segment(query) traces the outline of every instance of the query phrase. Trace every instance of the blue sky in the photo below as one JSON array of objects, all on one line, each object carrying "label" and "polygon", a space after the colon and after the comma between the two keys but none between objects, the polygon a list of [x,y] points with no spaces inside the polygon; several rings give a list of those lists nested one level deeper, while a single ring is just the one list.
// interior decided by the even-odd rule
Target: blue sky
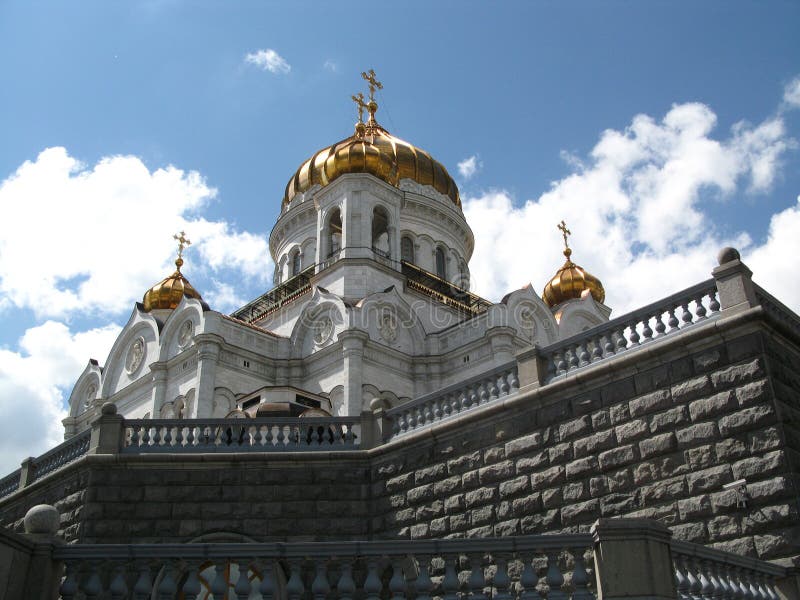
[{"label": "blue sky", "polygon": [[[349,95],[365,90],[359,72],[374,67],[383,83],[378,119],[389,131],[431,152],[459,180],[466,215],[477,236],[472,267],[475,291],[493,300],[531,281],[539,291],[562,261],[556,223],[565,217],[573,232],[574,259],[604,280],[615,315],[708,277],[717,248],[729,243],[739,245],[757,280],[792,307],[800,310],[800,284],[792,277],[800,227],[800,43],[798,2],[455,2],[358,3],[157,1],[145,2],[5,2],[0,5],[0,216],[0,364],[0,422],[36,422],[47,432],[38,445],[9,437],[10,461],[40,452],[59,437],[59,410],[90,355],[103,362],[112,340],[147,287],[170,273],[174,250],[171,233],[184,228],[193,242],[184,271],[214,308],[226,312],[271,287],[272,266],[265,247],[289,176],[315,150],[350,135],[356,114]],[[245,59],[260,52],[273,61]]]}]

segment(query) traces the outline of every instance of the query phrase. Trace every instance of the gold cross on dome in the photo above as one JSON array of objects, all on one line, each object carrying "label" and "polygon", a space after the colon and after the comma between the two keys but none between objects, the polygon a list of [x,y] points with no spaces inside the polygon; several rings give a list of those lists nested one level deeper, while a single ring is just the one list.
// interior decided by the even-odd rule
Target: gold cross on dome
[{"label": "gold cross on dome", "polygon": [[351,99],[356,103],[358,112],[358,122],[363,124],[363,118],[364,110],[368,108],[368,104],[364,101],[364,97],[363,93],[359,93],[356,95],[352,95]]},{"label": "gold cross on dome", "polygon": [[560,224],[557,225],[557,227],[562,233],[564,241],[565,247],[569,249],[567,237],[571,235],[571,231],[567,227],[563,219]]},{"label": "gold cross on dome", "polygon": [[370,101],[373,102],[375,101],[374,95],[376,89],[381,90],[383,89],[383,84],[376,79],[376,75],[373,69],[371,69],[367,72],[362,72],[361,75],[364,80],[368,82],[370,93]]},{"label": "gold cross on dome", "polygon": [[185,237],[185,232],[181,230],[179,234],[174,234],[173,237],[175,240],[179,242],[178,258],[181,259],[184,248],[188,246],[192,243],[189,239]]}]

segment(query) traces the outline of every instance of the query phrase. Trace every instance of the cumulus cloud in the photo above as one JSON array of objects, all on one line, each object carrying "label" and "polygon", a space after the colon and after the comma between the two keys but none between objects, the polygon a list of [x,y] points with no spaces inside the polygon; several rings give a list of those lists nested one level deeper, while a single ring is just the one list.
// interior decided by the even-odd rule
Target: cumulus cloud
[{"label": "cumulus cloud", "polygon": [[477,155],[473,155],[457,163],[457,166],[459,173],[464,180],[468,180],[474,176],[479,171],[483,164],[479,160]]},{"label": "cumulus cloud", "polygon": [[[531,281],[539,292],[565,259],[553,250],[545,254],[543,248],[555,249],[561,238],[555,226],[564,218],[574,235],[570,240],[574,260],[599,277],[607,289],[607,303],[619,314],[669,294],[708,277],[719,247],[735,244],[751,257],[757,281],[781,283],[780,272],[769,264],[780,247],[787,257],[800,253],[800,237],[790,231],[800,231],[797,206],[774,216],[767,243],[757,248],[745,232],[726,237],[717,232],[707,210],[711,203],[728,201],[739,192],[766,192],[778,175],[782,156],[794,145],[778,116],[757,125],[738,123],[723,140],[712,137],[717,117],[706,105],[691,103],[675,105],[660,121],[646,115],[637,115],[624,131],[606,130],[585,159],[575,157],[576,171],[551,185],[551,189],[518,207],[506,190],[494,190],[463,201],[465,215],[475,232],[476,248],[470,265],[474,290],[492,300]],[[800,296],[786,300],[800,309]]]},{"label": "cumulus cloud", "polygon": [[800,76],[797,76],[785,86],[783,100],[786,105],[792,108],[800,108]]},{"label": "cumulus cloud", "polygon": [[191,280],[193,272],[224,272],[231,276],[241,272],[265,284],[271,271],[265,237],[234,231],[228,223],[208,221],[196,215],[217,194],[198,172],[186,172],[171,166],[150,171],[138,157],[116,156],[103,159],[90,167],[71,157],[63,147],[45,149],[34,161],[27,161],[0,185],[0,302],[0,306],[32,309],[39,317],[67,317],[76,313],[115,315],[129,312],[133,303],[152,285],[174,269],[174,232],[183,228],[196,244],[190,247],[184,271]]},{"label": "cumulus cloud", "polygon": [[63,401],[63,388],[73,385],[91,356],[104,360],[120,330],[115,324],[73,334],[65,324],[52,321],[47,322],[27,330],[18,343],[18,352],[0,348],[0,476],[16,469],[24,458],[41,454],[62,441],[64,433],[61,421],[67,414]]},{"label": "cumulus cloud", "polygon": [[291,67],[287,61],[274,50],[268,48],[255,51],[246,55],[244,59],[246,63],[251,64],[257,67],[275,74],[287,74],[291,71]]}]

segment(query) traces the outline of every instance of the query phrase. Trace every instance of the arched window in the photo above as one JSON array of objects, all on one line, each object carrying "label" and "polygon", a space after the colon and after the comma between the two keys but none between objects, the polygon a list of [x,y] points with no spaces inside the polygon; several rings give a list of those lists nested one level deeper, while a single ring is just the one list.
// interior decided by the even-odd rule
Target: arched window
[{"label": "arched window", "polygon": [[341,211],[337,208],[332,213],[329,220],[328,233],[328,257],[332,256],[341,250],[342,240],[342,226]]},{"label": "arched window", "polygon": [[292,256],[291,269],[291,276],[297,276],[301,271],[301,256],[299,250],[295,250]]},{"label": "arched window", "polygon": [[372,226],[372,249],[378,254],[385,257],[390,257],[389,233],[388,234],[389,219],[386,211],[383,207],[377,206],[373,209]]},{"label": "arched window", "polygon": [[441,247],[437,247],[435,253],[435,259],[436,275],[442,279],[446,279],[446,266],[445,255],[444,251]]},{"label": "arched window", "polygon": [[415,262],[414,251],[414,244],[412,239],[408,236],[403,236],[401,239],[401,259],[406,262],[413,263]]}]

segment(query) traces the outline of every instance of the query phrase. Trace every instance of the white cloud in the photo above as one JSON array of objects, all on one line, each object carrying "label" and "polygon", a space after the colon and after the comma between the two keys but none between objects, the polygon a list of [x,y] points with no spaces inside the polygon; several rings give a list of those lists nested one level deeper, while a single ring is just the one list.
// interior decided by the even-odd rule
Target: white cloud
[{"label": "white cloud", "polygon": [[264,70],[277,74],[286,74],[291,71],[291,67],[287,61],[274,50],[268,48],[249,53],[245,57],[245,62],[256,66]]},{"label": "white cloud", "polygon": [[324,62],[323,67],[325,69],[329,71],[334,73],[338,71],[338,65],[334,60],[330,59],[329,59]]},{"label": "white cloud", "polygon": [[[780,247],[787,257],[800,253],[800,237],[790,231],[800,231],[800,217],[796,207],[774,216],[768,242],[758,249],[744,232],[727,238],[717,233],[707,211],[709,203],[726,201],[742,189],[757,193],[767,190],[779,173],[781,156],[794,144],[787,136],[781,118],[771,118],[756,126],[738,122],[726,139],[718,140],[711,137],[717,116],[705,105],[693,103],[674,106],[659,123],[647,115],[637,115],[625,131],[605,130],[586,160],[575,159],[576,172],[554,183],[546,193],[517,207],[503,189],[464,200],[464,214],[475,232],[476,248],[470,265],[475,291],[493,299],[531,282],[539,292],[565,259],[554,251],[561,238],[555,226],[564,218],[574,234],[570,240],[574,260],[599,277],[607,290],[607,302],[618,315],[709,277],[719,247],[736,245],[751,257],[757,281],[773,281],[783,290],[781,274],[772,264]],[[800,297],[786,300],[800,309]]]},{"label": "white cloud", "polygon": [[457,166],[459,173],[463,179],[467,180],[471,178],[481,169],[482,165],[477,155],[473,155],[457,163]]},{"label": "white cloud", "polygon": [[217,310],[225,312],[230,312],[246,304],[249,300],[237,294],[234,286],[217,280],[212,280],[213,286],[205,295],[206,301]]},{"label": "white cloud", "polygon": [[32,309],[41,317],[66,317],[75,313],[112,315],[129,312],[134,301],[140,300],[145,290],[172,271],[175,246],[171,235],[182,228],[195,243],[187,252],[184,271],[191,280],[193,273],[238,271],[265,283],[271,270],[266,239],[250,233],[235,232],[227,222],[212,222],[194,215],[217,194],[198,172],[186,172],[171,166],[150,171],[136,156],[115,156],[102,159],[94,166],[83,165],[60,147],[45,149],[35,160],[26,162],[0,186],[0,306]]},{"label": "white cloud", "polygon": [[73,334],[63,323],[48,321],[27,330],[18,343],[19,351],[0,349],[0,477],[18,468],[21,460],[30,455],[36,456],[62,442],[64,433],[61,421],[67,414],[64,408],[64,391],[73,384],[91,356],[103,361],[120,330],[116,324]]},{"label": "white cloud", "polygon": [[783,98],[785,104],[792,108],[800,108],[800,76],[797,76],[785,86]]}]

